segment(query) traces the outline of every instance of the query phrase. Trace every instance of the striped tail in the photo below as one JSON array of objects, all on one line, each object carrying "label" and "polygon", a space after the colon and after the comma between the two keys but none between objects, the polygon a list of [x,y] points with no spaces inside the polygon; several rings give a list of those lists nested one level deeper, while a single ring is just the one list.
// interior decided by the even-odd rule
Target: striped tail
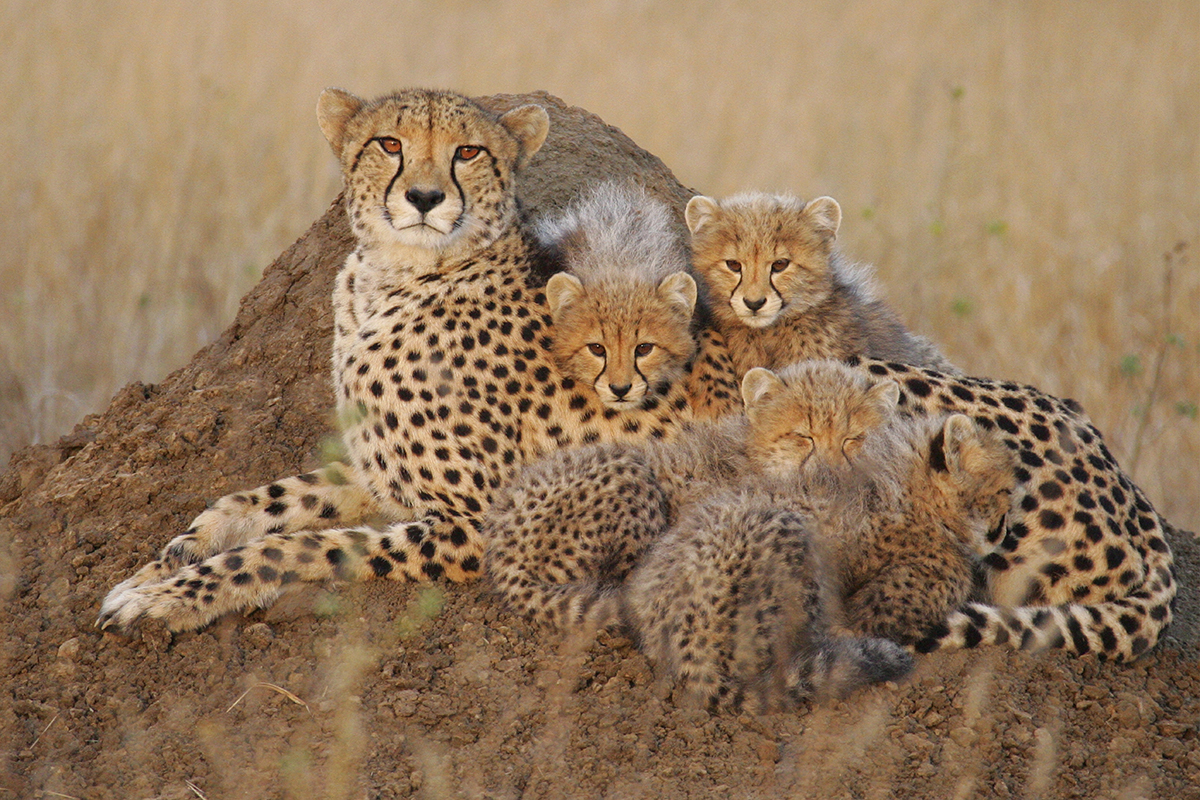
[{"label": "striped tail", "polygon": [[1007,608],[971,602],[952,613],[946,622],[930,631],[911,647],[918,653],[930,653],[941,649],[972,648],[982,645],[1007,645],[1020,650],[1062,649],[1079,655],[1094,654],[1102,661],[1131,662],[1151,649],[1171,622],[1177,586],[1172,576],[1170,552],[1162,554],[1152,550],[1158,558],[1147,559],[1148,577],[1142,586],[1123,598],[1097,604],[1068,604],[1053,606],[1023,606]]}]

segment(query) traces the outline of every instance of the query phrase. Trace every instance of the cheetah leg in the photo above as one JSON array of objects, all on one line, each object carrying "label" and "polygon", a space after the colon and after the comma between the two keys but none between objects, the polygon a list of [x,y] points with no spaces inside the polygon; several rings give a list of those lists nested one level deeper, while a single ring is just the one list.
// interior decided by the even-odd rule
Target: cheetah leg
[{"label": "cheetah leg", "polygon": [[906,644],[913,642],[932,626],[946,619],[947,615],[967,599],[971,590],[971,577],[968,565],[964,562],[951,566],[916,557],[909,557],[893,562],[842,601],[848,627],[856,633],[891,639]]},{"label": "cheetah leg", "polygon": [[384,577],[397,580],[424,580],[445,576],[458,582],[478,576],[481,549],[477,535],[473,540],[457,525],[445,533],[446,523],[433,517],[423,521],[394,524],[384,531],[360,528],[273,534],[181,568],[161,582],[112,591],[103,603],[97,624],[104,629],[128,633],[142,618],[162,618],[172,631],[197,629],[226,613],[270,605],[290,584],[331,579],[362,580]]},{"label": "cheetah leg", "polygon": [[351,468],[343,464],[332,464],[317,470],[285,479],[251,490],[224,496],[195,518],[187,531],[171,540],[162,550],[158,559],[147,564],[113,589],[113,594],[166,579],[183,566],[272,534],[359,524],[377,512],[378,508],[372,496],[356,480]]}]

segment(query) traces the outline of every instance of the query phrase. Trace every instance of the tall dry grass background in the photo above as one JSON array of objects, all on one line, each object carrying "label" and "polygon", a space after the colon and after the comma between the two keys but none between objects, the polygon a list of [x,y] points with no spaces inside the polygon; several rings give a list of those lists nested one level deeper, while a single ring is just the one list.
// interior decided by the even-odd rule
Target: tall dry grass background
[{"label": "tall dry grass background", "polygon": [[0,149],[0,464],[17,446],[53,439],[131,380],[158,381],[220,332],[265,266],[321,213],[339,188],[336,169],[312,113],[321,87],[337,84],[367,96],[407,85],[438,85],[476,94],[544,89],[597,113],[666,161],[684,183],[713,195],[754,188],[836,196],[847,213],[840,240],[852,257],[876,264],[882,287],[913,328],[932,336],[969,372],[1012,378],[1080,399],[1163,512],[1194,529],[1200,520],[1200,3],[833,0],[805,3],[563,2],[448,0],[437,2],[8,2],[0,8]]}]

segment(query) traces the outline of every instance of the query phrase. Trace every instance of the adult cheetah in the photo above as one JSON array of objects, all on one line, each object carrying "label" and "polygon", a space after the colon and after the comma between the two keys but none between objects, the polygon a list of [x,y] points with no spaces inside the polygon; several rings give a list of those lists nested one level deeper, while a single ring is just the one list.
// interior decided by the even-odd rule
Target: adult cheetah
[{"label": "adult cheetah", "polygon": [[559,372],[553,356],[544,280],[559,269],[519,224],[513,176],[543,143],[550,122],[544,108],[528,104],[496,117],[457,93],[413,89],[369,101],[330,88],[318,102],[319,124],[343,169],[347,209],[358,244],[338,274],[334,291],[333,375],[347,461],[222,499],[167,545],[159,558],[113,589],[102,604],[99,625],[125,631],[145,617],[162,618],[173,631],[196,628],[227,612],[268,604],[290,583],[335,577],[468,580],[478,576],[484,547],[479,520],[496,490],[520,464],[567,445],[608,440],[666,438],[691,414],[686,397],[678,395],[617,412]]}]

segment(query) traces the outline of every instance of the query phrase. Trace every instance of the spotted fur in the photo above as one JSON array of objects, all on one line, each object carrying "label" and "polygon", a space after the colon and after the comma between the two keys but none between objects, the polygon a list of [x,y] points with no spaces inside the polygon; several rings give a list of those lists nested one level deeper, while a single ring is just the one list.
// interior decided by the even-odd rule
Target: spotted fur
[{"label": "spotted fur", "polygon": [[955,376],[901,364],[854,358],[851,363],[869,375],[899,383],[901,412],[915,417],[962,413],[1003,442],[1014,454],[1014,491],[1005,521],[978,545],[976,555],[985,578],[985,602],[967,603],[914,644],[919,653],[946,648],[998,644],[1024,649],[1058,648],[1118,661],[1131,661],[1154,646],[1171,621],[1177,586],[1163,521],[1143,493],[1123,471],[1078,403],[1050,396],[1033,387],[989,379]]},{"label": "spotted fur", "polygon": [[343,170],[347,209],[358,244],[335,279],[333,377],[348,462],[326,471],[283,481],[222,500],[165,548],[160,558],[114,588],[102,604],[100,625],[125,631],[145,617],[162,618],[175,631],[199,627],[224,613],[270,603],[289,583],[331,578],[472,579],[479,575],[484,547],[480,521],[495,492],[520,465],[569,444],[668,437],[692,414],[683,391],[627,410],[608,409],[591,392],[560,372],[552,353],[551,320],[543,282],[558,267],[519,225],[513,185],[517,171],[545,140],[549,118],[540,106],[521,106],[497,118],[458,94],[413,89],[368,102],[338,90],[326,90],[318,106],[318,120]]}]

